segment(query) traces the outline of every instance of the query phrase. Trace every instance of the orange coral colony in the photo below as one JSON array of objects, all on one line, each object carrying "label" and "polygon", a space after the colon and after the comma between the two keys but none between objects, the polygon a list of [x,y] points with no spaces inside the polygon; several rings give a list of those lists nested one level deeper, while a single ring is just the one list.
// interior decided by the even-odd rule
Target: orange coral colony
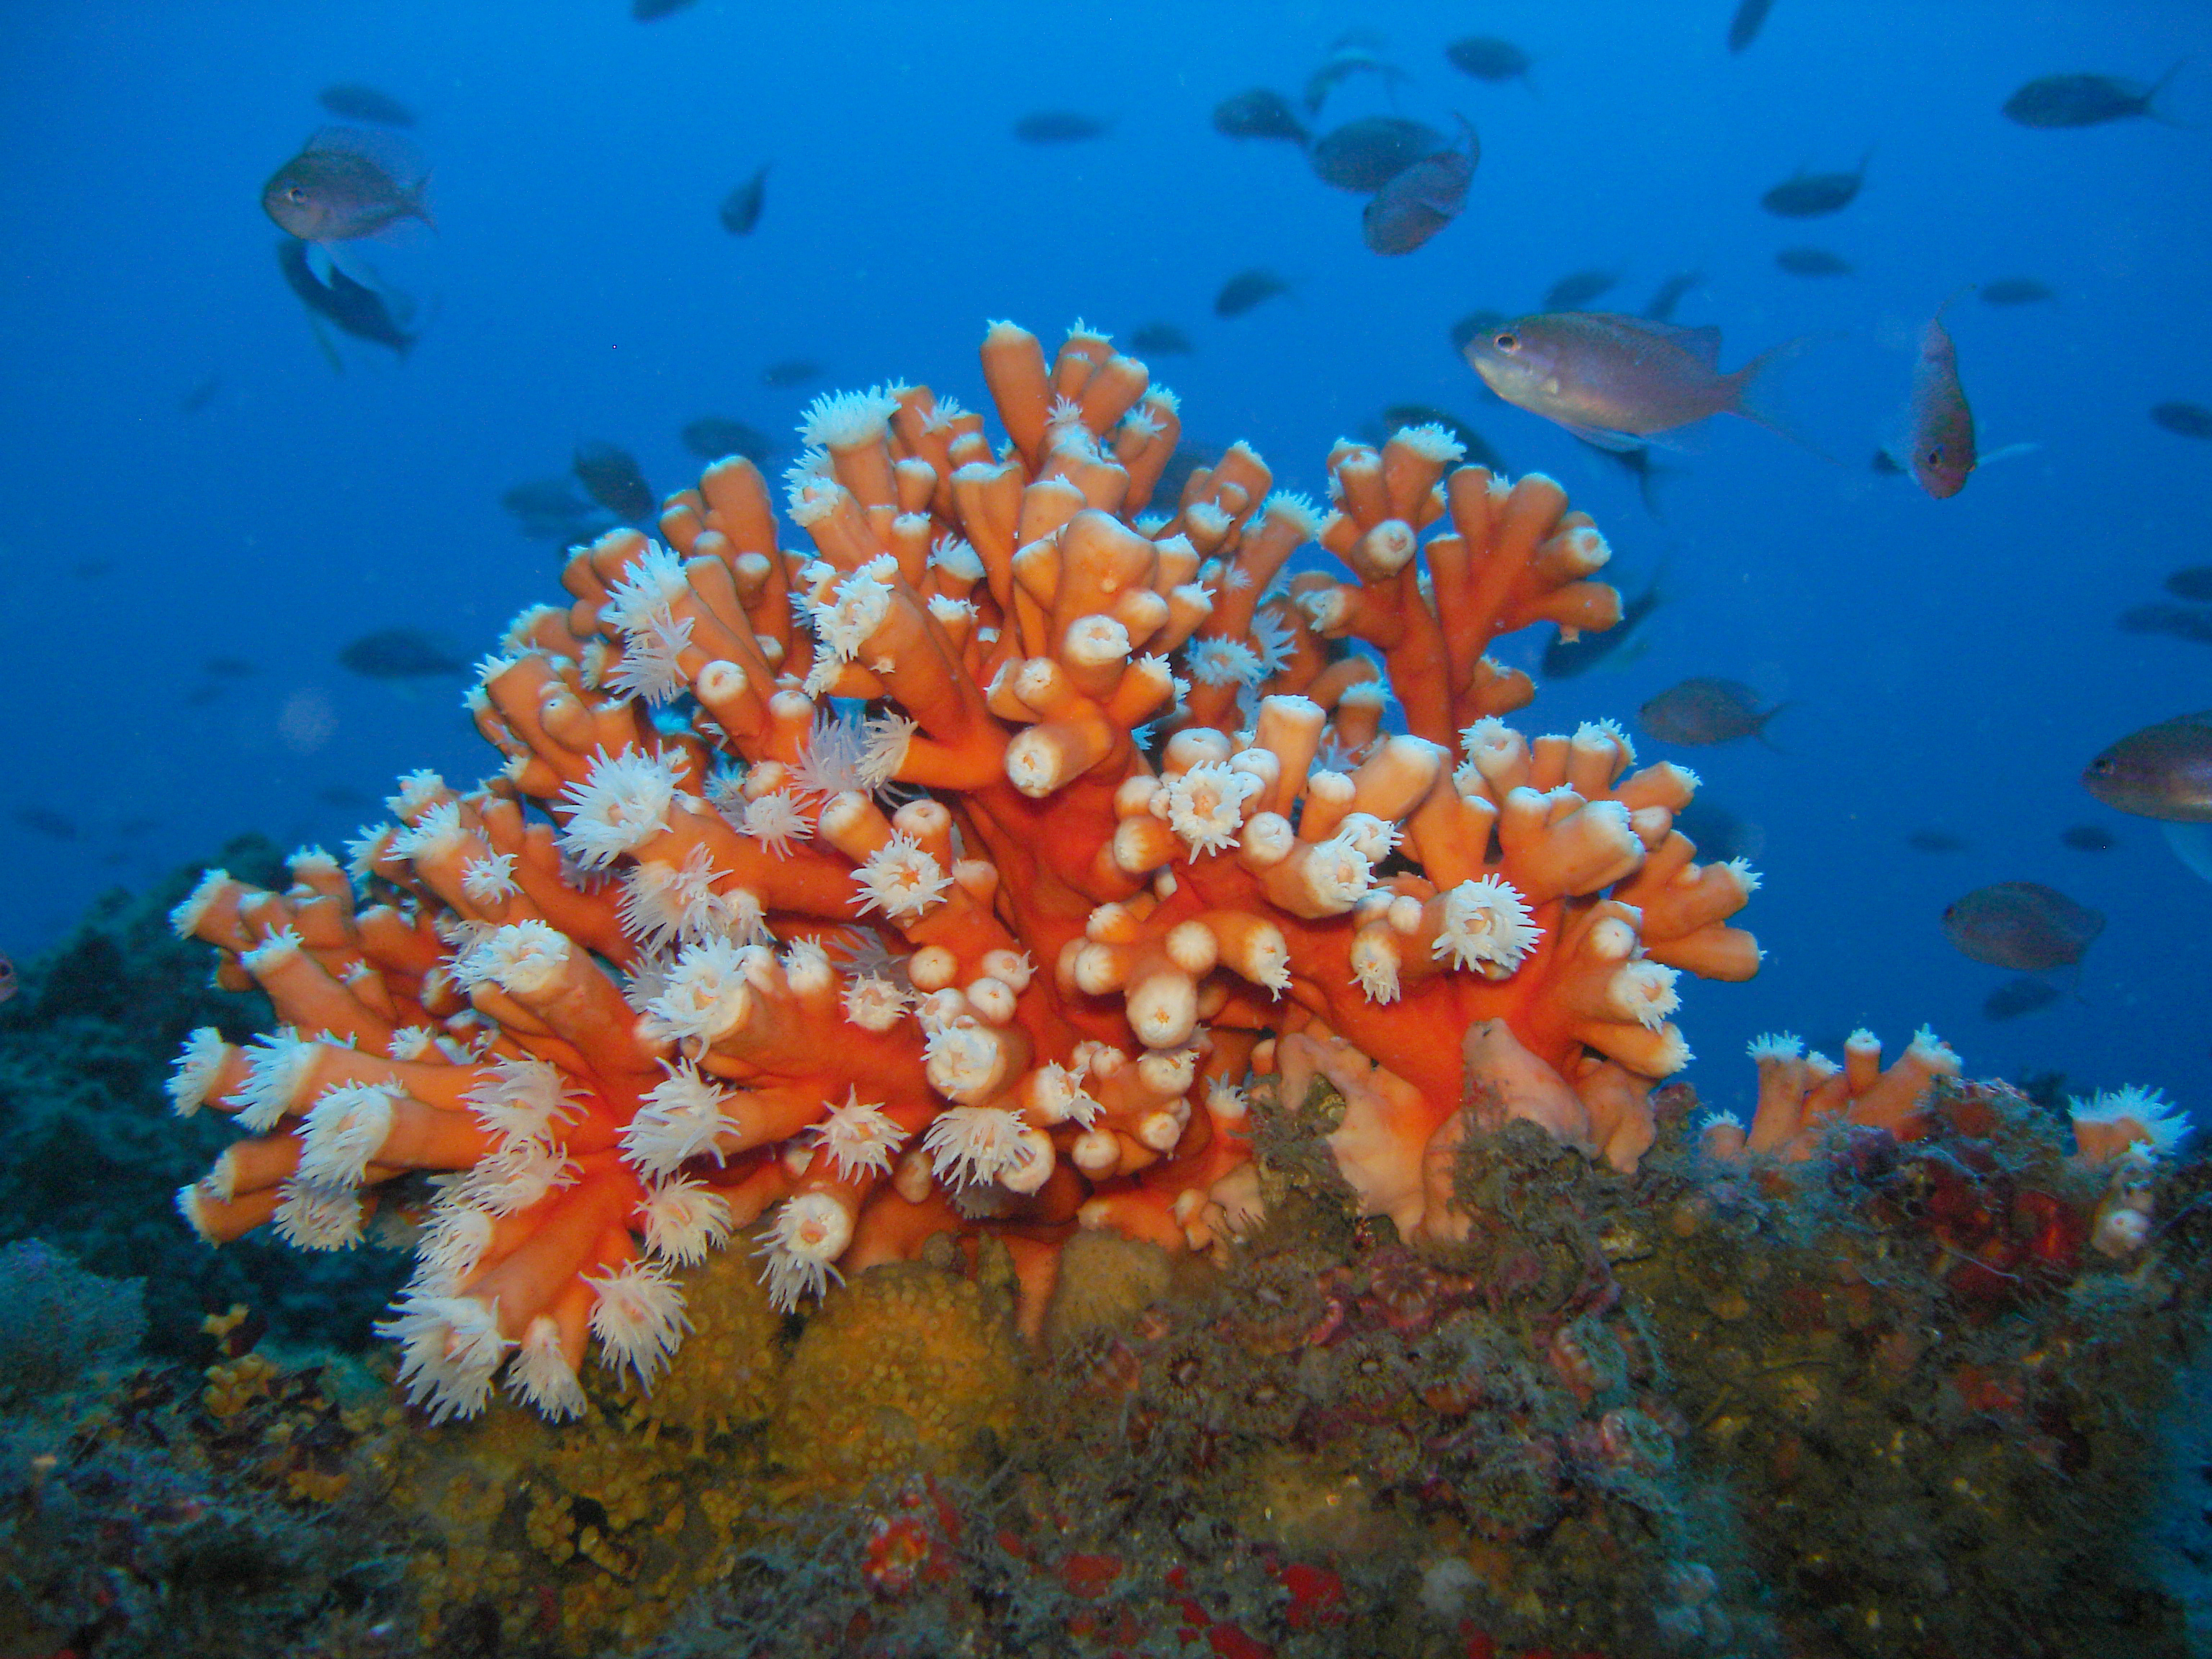
[{"label": "orange coral colony", "polygon": [[[1032,334],[998,323],[981,350],[1005,442],[951,400],[902,384],[817,401],[787,500],[813,550],[781,549],[768,487],[750,462],[721,460],[661,513],[665,546],[624,529],[574,552],[562,578],[571,602],[517,617],[469,701],[505,767],[472,791],[414,774],[340,864],[306,851],[280,894],[210,873],[175,921],[220,951],[222,982],[263,987],[285,1024],[245,1048],[196,1032],[170,1084],[179,1109],[212,1105],[247,1132],[179,1201],[202,1237],[220,1243],[264,1223],[309,1249],[349,1246],[384,1189],[422,1196],[418,1273],[388,1321],[413,1398],[437,1419],[479,1411],[496,1382],[551,1417],[580,1413],[584,1354],[652,1382],[687,1327],[672,1271],[748,1231],[780,1306],[947,1232],[1005,1241],[1034,1313],[1074,1228],[1107,1227],[1176,1249],[1220,1248],[1259,1212],[1242,1087],[1254,1071],[1357,1073],[1368,1085],[1333,1144],[1370,1211],[1434,1220],[1424,1169],[1459,1138],[1462,1110],[1528,1118],[1626,1169],[1650,1141],[1650,1086],[1688,1058],[1673,1024],[1677,971],[1741,980],[1758,967],[1751,936],[1727,924],[1756,884],[1741,864],[1700,866],[1673,821],[1697,781],[1670,763],[1642,768],[1610,723],[1528,740],[1501,722],[1534,689],[1484,654],[1498,635],[1540,621],[1600,629],[1619,619],[1604,540],[1548,477],[1498,478],[1433,427],[1333,450],[1329,511],[1285,493],[1241,443],[1148,514],[1180,430],[1175,398],[1080,325],[1050,362]],[[1285,568],[1316,542],[1351,578]]]}]

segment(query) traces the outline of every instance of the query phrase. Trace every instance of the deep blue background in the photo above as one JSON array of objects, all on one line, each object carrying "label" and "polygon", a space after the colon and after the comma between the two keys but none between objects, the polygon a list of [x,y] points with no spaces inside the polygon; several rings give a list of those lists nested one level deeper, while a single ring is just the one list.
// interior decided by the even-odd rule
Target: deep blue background
[{"label": "deep blue background", "polygon": [[[1667,557],[1673,595],[1637,663],[1545,689],[1523,726],[1621,714],[1687,674],[1729,674],[1796,701],[1763,747],[1673,753],[1766,836],[1751,923],[1770,952],[1753,985],[1697,988],[1683,1018],[1709,1097],[1745,1095],[1744,1039],[1775,1025],[1827,1042],[1866,1021],[1894,1046],[1928,1020],[1983,1074],[2060,1067],[2079,1090],[2132,1079],[2212,1102],[2212,887],[2184,872],[2147,824],[2099,808],[2075,784],[2084,760],[2122,732],[2212,702],[2208,648],[2113,629],[2176,565],[2211,562],[2212,449],[2154,428],[2149,404],[2211,397],[2212,15],[2200,4],[1779,3],[1748,53],[1724,51],[1729,4],[905,6],[855,0],[832,13],[714,1],[648,26],[602,4],[9,5],[0,91],[0,532],[11,695],[0,827],[0,951],[28,955],[107,884],[140,879],[246,828],[334,842],[378,809],[321,804],[331,785],[380,797],[396,772],[427,764],[467,781],[490,764],[443,684],[412,699],[335,665],[345,641],[392,623],[441,630],[474,652],[522,605],[555,596],[556,550],[520,538],[497,497],[594,437],[629,445],[663,491],[689,478],[679,427],[708,411],[785,432],[811,392],[765,389],[763,364],[811,356],[842,386],[901,375],[983,404],[975,351],[986,319],[1011,315],[1053,340],[1076,316],[1123,335],[1157,316],[1185,326],[1199,355],[1155,362],[1200,441],[1250,440],[1289,485],[1317,491],[1328,442],[1399,400],[1440,404],[1475,422],[1516,468],[1552,471],[1600,518],[1630,579]],[[1550,426],[1486,398],[1444,337],[1468,308],[1528,309],[1559,275],[1622,264],[1625,309],[1678,268],[1710,273],[1680,317],[1723,326],[1729,364],[1793,334],[1826,332],[1788,375],[1795,416],[1841,467],[1738,422],[1697,438],[1651,520],[1626,481]],[[367,80],[418,106],[441,229],[392,257],[437,305],[426,339],[405,364],[354,343],[334,375],[276,273],[258,187],[319,124],[319,87]],[[1465,111],[1486,150],[1465,217],[1411,258],[1380,259],[1360,246],[1358,198],[1324,189],[1291,148],[1218,137],[1212,105],[1255,82],[1295,94],[1339,33],[1358,21],[1413,76],[1398,106],[1441,125]],[[2002,311],[1963,298],[1950,316],[1985,447],[2039,443],[1940,503],[1863,465],[1897,418],[1915,329],[1962,283],[2017,273],[2049,281],[2058,303]],[[1953,953],[1936,918],[1966,889],[2012,877],[2049,881],[2110,915],[2071,1001],[2001,1026],[1979,1011],[2005,975]],[[2167,102],[2192,130],[2137,121],[2072,133],[2023,131],[1996,113],[2022,81],[2074,69],[2149,79],[2193,52]],[[1839,217],[1796,225],[1764,216],[1758,196],[1801,163],[1844,168],[1873,146],[1865,193]],[[1514,35],[1538,58],[1534,88],[1480,86],[1444,65],[1442,44],[1474,30]],[[1082,108],[1115,123],[1097,143],[1028,149],[1008,129],[1038,107]],[[1221,281],[1255,264],[1280,270],[1296,293],[1233,322],[1210,314]],[[759,232],[732,240],[714,209],[763,159],[775,161]],[[1859,274],[1819,283],[1776,271],[1774,250],[1809,241],[1842,252]],[[246,657],[256,670],[204,707],[183,702],[210,656]],[[2077,821],[2111,827],[2121,849],[2084,855],[2057,838]],[[64,813],[82,832],[63,842],[12,821],[24,805]],[[1923,825],[1964,836],[1971,850],[1931,857],[1904,842]],[[1380,86],[1352,84],[1328,118],[1388,108]],[[212,376],[216,396],[197,414],[179,401]]]}]

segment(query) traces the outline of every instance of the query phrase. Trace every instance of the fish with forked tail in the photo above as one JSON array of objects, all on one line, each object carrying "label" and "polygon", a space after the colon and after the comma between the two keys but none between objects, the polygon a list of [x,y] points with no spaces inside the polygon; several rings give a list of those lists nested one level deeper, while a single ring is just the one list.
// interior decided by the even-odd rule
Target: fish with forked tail
[{"label": "fish with forked tail", "polygon": [[1525,316],[1468,342],[1464,355],[1485,383],[1507,402],[1548,419],[1603,449],[1626,450],[1650,438],[1721,414],[1735,415],[1796,438],[1759,399],[1759,381],[1803,347],[1802,337],[1771,349],[1732,373],[1719,368],[1720,331],[1716,327],[1690,328],[1606,312],[1569,312]]}]

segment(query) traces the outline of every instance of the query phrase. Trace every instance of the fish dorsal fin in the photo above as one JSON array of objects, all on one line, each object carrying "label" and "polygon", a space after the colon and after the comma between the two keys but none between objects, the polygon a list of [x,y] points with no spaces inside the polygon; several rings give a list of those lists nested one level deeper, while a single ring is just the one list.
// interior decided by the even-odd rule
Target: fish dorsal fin
[{"label": "fish dorsal fin", "polygon": [[422,151],[411,140],[387,130],[332,125],[319,129],[307,139],[302,154],[343,155],[365,161],[386,174],[398,188],[416,188],[426,179],[430,167]]}]

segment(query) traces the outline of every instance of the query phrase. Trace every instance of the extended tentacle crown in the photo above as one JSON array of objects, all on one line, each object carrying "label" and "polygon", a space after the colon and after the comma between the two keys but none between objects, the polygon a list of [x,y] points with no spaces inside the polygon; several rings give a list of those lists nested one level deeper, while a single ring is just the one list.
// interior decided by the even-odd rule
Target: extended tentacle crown
[{"label": "extended tentacle crown", "polygon": [[[687,1328],[674,1272],[748,1230],[779,1306],[947,1231],[1005,1241],[1035,1319],[1072,1230],[1107,1226],[1174,1249],[1223,1248],[1259,1214],[1243,1087],[1253,1072],[1343,1073],[1350,1107],[1332,1146],[1362,1203],[1417,1236],[1453,1230],[1432,1167],[1467,1121],[1524,1115],[1625,1170],[1651,1141],[1649,1086],[1688,1058],[1671,1015],[1677,971],[1733,980],[1756,971],[1756,945],[1728,922],[1755,884],[1741,864],[1701,865],[1674,823],[1696,779],[1669,763],[1640,769],[1614,726],[1527,740],[1501,721],[1534,688],[1485,654],[1497,635],[1540,621],[1601,629],[1620,617],[1602,538],[1549,478],[1497,478],[1433,427],[1330,453],[1331,509],[1276,492],[1262,460],[1241,443],[1154,506],[1180,428],[1175,398],[1079,325],[1050,362],[1033,335],[1004,322],[988,331],[982,368],[1006,437],[928,389],[899,385],[818,401],[787,500],[812,550],[782,549],[767,485],[748,461],[721,460],[662,512],[664,545],[623,529],[573,553],[562,579],[571,602],[518,617],[468,701],[505,765],[473,791],[411,775],[340,864],[303,851],[282,894],[210,872],[174,920],[219,951],[222,983],[264,988],[285,1024],[244,1048],[195,1032],[170,1083],[178,1109],[229,1111],[246,1133],[179,1201],[202,1237],[222,1242],[264,1222],[308,1249],[351,1245],[380,1199],[417,1224],[419,1269],[388,1323],[412,1397],[436,1420],[481,1410],[496,1382],[552,1418],[580,1413],[585,1352],[650,1386]],[[1342,567],[1292,568],[1311,543]]]}]

